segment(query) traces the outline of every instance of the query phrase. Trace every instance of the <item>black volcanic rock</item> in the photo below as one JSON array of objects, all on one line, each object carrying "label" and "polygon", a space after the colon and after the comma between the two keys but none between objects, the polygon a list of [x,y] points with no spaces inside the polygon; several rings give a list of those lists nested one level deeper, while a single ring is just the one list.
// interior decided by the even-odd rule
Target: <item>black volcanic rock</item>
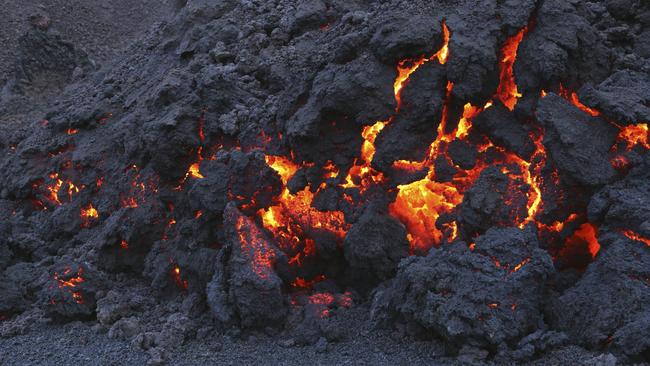
[{"label": "black volcanic rock", "polygon": [[73,73],[77,67],[84,72],[88,72],[94,69],[94,65],[83,50],[78,49],[70,42],[64,41],[60,35],[52,32],[37,30],[32,30],[19,39],[19,56],[16,64],[13,88],[22,93],[29,93],[31,88],[37,89],[42,88],[53,92],[63,88],[73,77]]},{"label": "black volcanic rock", "polygon": [[546,127],[543,143],[551,157],[561,172],[580,184],[588,186],[596,186],[605,184],[613,180],[616,174],[614,169],[609,162],[609,151],[614,144],[618,132],[616,128],[601,118],[592,117],[555,94],[551,93],[540,100],[536,115],[538,120]]},{"label": "black volcanic rock", "polygon": [[500,227],[513,226],[517,218],[526,217],[526,208],[527,198],[523,194],[528,187],[525,183],[515,181],[505,174],[497,167],[491,167],[484,169],[474,184],[465,194],[459,210],[458,221],[462,233],[469,238],[494,226]]},{"label": "black volcanic rock", "polygon": [[224,214],[230,252],[225,268],[218,268],[207,289],[208,303],[212,312],[217,319],[223,322],[230,322],[237,321],[243,327],[262,327],[281,321],[286,315],[286,304],[281,289],[282,282],[273,269],[274,262],[280,259],[281,253],[269,240],[253,221],[241,214],[234,206],[230,204]]},{"label": "black volcanic rock", "polygon": [[399,112],[394,118],[378,135],[375,142],[376,151],[372,164],[381,171],[388,172],[393,162],[397,160],[422,161],[426,156],[430,144],[437,136],[436,130],[440,121],[442,108],[445,96],[445,88],[446,80],[444,68],[436,62],[427,62],[415,71],[401,90],[401,104]]},{"label": "black volcanic rock", "polygon": [[414,330],[440,337],[458,348],[466,344],[493,350],[502,343],[511,344],[539,328],[542,316],[540,304],[542,300],[544,283],[553,270],[550,256],[539,248],[535,233],[529,229],[490,229],[484,236],[476,238],[473,252],[461,242],[432,251],[425,257],[410,257],[401,263],[396,277],[377,290],[372,304],[372,314],[374,321],[380,324],[404,323]]},{"label": "black volcanic rock", "polygon": [[587,85],[579,90],[580,100],[589,107],[594,108],[600,111],[608,118],[623,124],[633,124],[644,121],[650,121],[650,75],[646,72],[639,72],[627,70],[621,70],[613,74],[601,83],[595,86]]},{"label": "black volcanic rock", "polygon": [[457,165],[462,169],[472,169],[476,164],[478,156],[478,153],[470,144],[463,140],[453,140],[449,145],[447,152],[453,163]]},{"label": "black volcanic rock", "polygon": [[345,258],[350,267],[349,270],[352,283],[359,283],[362,288],[372,289],[378,283],[394,276],[399,261],[408,255],[409,244],[406,238],[406,231],[403,225],[389,215],[376,212],[372,209],[368,209],[352,227],[347,234],[343,244]]},{"label": "black volcanic rock", "polygon": [[606,186],[593,196],[588,207],[589,220],[613,228],[634,230],[646,237],[650,237],[650,174],[649,163],[646,158],[646,162],[634,169],[623,179]]},{"label": "black volcanic rock", "polygon": [[[23,101],[9,83],[0,93],[0,273],[6,282],[0,286],[0,330],[23,329],[30,318],[66,322],[98,319],[101,328],[122,320],[110,334],[125,337],[141,326],[134,343],[164,353],[163,347],[182,342],[196,330],[200,342],[212,332],[258,337],[257,332],[297,338],[284,345],[318,343],[317,351],[338,350],[339,334],[358,336],[358,321],[351,330],[345,319],[363,320],[367,295],[374,292],[373,317],[378,323],[395,324],[398,331],[438,338],[427,349],[459,355],[459,362],[553,362],[558,352],[590,360],[591,352],[611,352],[625,362],[647,360],[647,309],[622,307],[646,305],[645,243],[615,234],[628,229],[650,238],[648,155],[641,143],[629,151],[617,139],[617,125],[647,122],[647,63],[643,38],[650,23],[648,4],[640,1],[520,0],[364,2],[336,0],[272,1],[180,1],[177,16],[156,26],[113,61],[75,81],[52,98],[45,113]],[[41,34],[30,46],[35,63],[25,57],[26,75],[41,83],[40,68],[56,77],[68,75],[81,54]],[[587,252],[583,269],[569,268],[548,280],[554,268],[575,265],[562,254],[571,253],[573,232],[587,223],[599,230],[602,248],[594,262]],[[500,82],[509,78],[502,59],[503,43],[528,26],[514,63],[514,79],[521,97],[511,112],[494,95]],[[446,64],[433,57],[412,74],[403,87],[399,109],[394,94],[395,79],[409,60],[429,57],[443,45],[443,20],[451,35]],[[483,106],[492,99],[493,107],[478,112],[466,137],[454,134],[465,105]],[[359,151],[371,151],[361,132],[378,121],[392,121],[376,136],[374,161],[368,163]],[[569,95],[577,90],[584,103],[602,110],[603,117],[593,118],[555,94]],[[538,213],[523,230],[529,202],[540,188]],[[532,155],[535,147],[529,132],[544,133],[545,154]],[[397,159],[425,161],[418,169],[391,169]],[[409,241],[427,241],[409,258]],[[439,138],[434,156],[425,156],[434,139]],[[445,116],[445,137],[436,135]],[[21,123],[5,123],[7,113]],[[121,293],[118,302],[109,291]]]},{"label": "black volcanic rock", "polygon": [[339,118],[346,117],[359,124],[371,124],[376,121],[386,119],[395,108],[392,86],[395,75],[394,68],[380,63],[371,56],[365,55],[343,65],[330,64],[315,76],[309,96],[304,105],[291,117],[286,126],[287,134],[291,136],[307,136],[316,134],[319,123],[326,123]]},{"label": "black volcanic rock", "polygon": [[439,21],[429,15],[422,14],[418,14],[414,16],[407,16],[406,14],[396,13],[374,20],[380,24],[370,41],[370,46],[377,57],[388,65],[393,66],[399,61],[406,58],[413,58],[424,55],[429,56],[435,53],[442,45],[442,30]]},{"label": "black volcanic rock", "polygon": [[96,296],[97,292],[106,288],[110,283],[102,281],[102,274],[89,266],[69,261],[62,261],[52,266],[52,268],[41,277],[42,289],[39,295],[39,300],[44,303],[51,304],[47,308],[49,315],[56,319],[89,318],[94,316],[96,304]]},{"label": "black volcanic rock", "polygon": [[602,248],[595,262],[591,264],[577,284],[563,293],[551,307],[551,321],[554,326],[565,331],[585,346],[592,348],[598,348],[605,345],[615,349],[630,357],[644,359],[650,349],[647,339],[650,335],[650,328],[638,328],[642,324],[647,324],[649,315],[647,310],[650,305],[650,291],[648,291],[648,280],[650,276],[650,252],[644,243],[629,239],[618,233],[605,233],[598,238]]},{"label": "black volcanic rock", "polygon": [[535,151],[535,145],[530,136],[530,131],[520,122],[515,117],[498,99],[492,106],[481,113],[473,121],[473,126],[483,133],[490,137],[491,141],[500,146],[508,150],[513,152],[522,158],[528,160]]},{"label": "black volcanic rock", "polygon": [[606,47],[604,40],[594,25],[590,24],[579,4],[558,0],[551,0],[541,3],[529,31],[520,44],[517,55],[517,61],[514,66],[514,73],[518,86],[518,90],[527,98],[537,98],[540,89],[547,88],[557,82],[563,82],[567,86],[582,85],[591,80],[601,81],[608,76],[611,65],[611,50]]}]

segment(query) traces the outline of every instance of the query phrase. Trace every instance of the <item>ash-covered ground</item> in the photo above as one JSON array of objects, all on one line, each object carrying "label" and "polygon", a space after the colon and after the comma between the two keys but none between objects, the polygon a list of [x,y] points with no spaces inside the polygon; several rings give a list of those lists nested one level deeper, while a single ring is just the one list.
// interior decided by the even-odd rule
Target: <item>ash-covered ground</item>
[{"label": "ash-covered ground", "polygon": [[[34,12],[15,44],[17,52],[0,92],[0,295],[0,364],[242,364],[344,364],[563,364],[608,365],[650,362],[650,141],[650,4],[640,0],[391,1],[382,3],[332,0],[280,1],[189,0],[152,5],[140,2],[129,12],[116,3],[91,10],[102,14],[106,6],[127,24],[103,42],[103,32],[88,32],[89,38],[58,31],[53,24],[94,24],[50,19],[45,6]],[[136,32],[160,20],[139,36]],[[157,7],[145,15],[135,11]]]}]

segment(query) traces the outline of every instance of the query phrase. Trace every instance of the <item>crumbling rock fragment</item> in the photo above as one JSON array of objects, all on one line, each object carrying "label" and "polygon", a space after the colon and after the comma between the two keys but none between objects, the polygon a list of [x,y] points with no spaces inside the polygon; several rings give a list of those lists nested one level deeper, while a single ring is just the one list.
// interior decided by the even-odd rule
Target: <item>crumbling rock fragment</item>
[{"label": "crumbling rock fragment", "polygon": [[473,251],[465,243],[459,242],[433,250],[425,257],[411,257],[402,261],[396,277],[376,290],[371,310],[372,318],[379,324],[406,323],[411,329],[440,337],[459,349],[463,344],[493,350],[502,343],[513,345],[526,335],[536,330],[542,318],[541,305],[544,292],[544,283],[553,270],[550,256],[539,248],[535,234],[529,226],[523,230],[515,228],[491,229],[483,236],[476,238]]},{"label": "crumbling rock fragment", "polygon": [[33,91],[37,93],[60,90],[71,80],[74,71],[78,66],[88,72],[95,67],[84,51],[78,49],[71,43],[63,40],[59,34],[38,30],[32,30],[19,39],[19,54],[15,72],[14,91],[21,93]]},{"label": "crumbling rock fragment", "polygon": [[303,0],[298,4],[290,26],[292,33],[296,33],[300,30],[303,30],[311,28],[316,28],[319,26],[326,24],[326,16],[327,6],[322,0]]},{"label": "crumbling rock fragment", "polygon": [[639,232],[642,236],[650,237],[650,183],[650,173],[649,162],[647,158],[645,163],[635,168],[623,179],[606,186],[593,196],[588,207],[589,220],[596,223],[606,225],[611,228],[622,229],[628,229]]},{"label": "crumbling rock fragment", "polygon": [[467,142],[463,140],[453,140],[448,147],[447,153],[452,162],[456,165],[462,169],[472,169],[476,164],[478,156],[478,152]]},{"label": "crumbling rock fragment", "polygon": [[376,212],[369,208],[349,230],[343,244],[345,258],[348,264],[352,283],[368,290],[375,286],[378,282],[386,280],[394,275],[400,260],[408,255],[409,244],[406,238],[406,231],[403,225],[392,217],[384,213]]},{"label": "crumbling rock fragment", "polygon": [[48,278],[44,281],[43,288],[39,296],[41,301],[46,304],[45,310],[49,316],[56,319],[85,318],[89,318],[95,314],[96,304],[96,292],[108,284],[103,282],[101,273],[86,265],[69,261],[63,261],[54,265],[49,272],[44,275]]},{"label": "crumbling rock fragment", "polygon": [[535,150],[535,145],[530,136],[530,131],[520,122],[515,117],[498,99],[492,106],[481,113],[473,121],[473,127],[490,137],[490,140],[499,146],[513,152],[522,158],[528,160]]},{"label": "crumbling rock fragment", "polygon": [[346,117],[358,124],[371,124],[377,121],[386,119],[395,108],[395,104],[393,95],[394,67],[381,64],[371,56],[363,55],[344,65],[329,64],[317,75],[313,81],[309,96],[304,105],[287,121],[286,130],[289,136],[308,136],[316,134],[319,123],[327,123],[342,117]]},{"label": "crumbling rock fragment", "polygon": [[110,325],[129,314],[131,308],[127,300],[116,292],[111,290],[102,298],[97,301],[97,320],[104,325]]},{"label": "crumbling rock fragment", "polygon": [[375,21],[380,24],[370,41],[370,46],[378,59],[393,67],[397,62],[409,57],[414,58],[423,55],[432,55],[439,49],[442,44],[442,31],[440,25],[431,15],[419,14],[411,16],[401,13],[393,13],[386,17],[381,17]]},{"label": "crumbling rock fragment", "polygon": [[587,347],[596,349],[608,344],[629,357],[647,357],[650,345],[648,341],[650,328],[640,325],[647,324],[649,315],[647,310],[650,305],[650,292],[647,287],[650,276],[650,252],[644,243],[626,238],[622,234],[609,232],[600,235],[598,239],[601,245],[601,250],[596,259],[588,268],[577,284],[563,293],[554,303],[550,309],[552,326],[567,332],[571,337]]},{"label": "crumbling rock fragment", "polygon": [[633,124],[644,121],[650,121],[650,76],[646,73],[638,72],[627,70],[622,70],[614,73],[597,86],[585,85],[579,92],[580,99],[584,104],[601,112],[608,118],[624,124]]},{"label": "crumbling rock fragment", "polygon": [[606,46],[598,31],[579,12],[579,4],[560,0],[549,0],[541,3],[537,11],[533,24],[529,26],[529,32],[520,44],[517,55],[517,61],[514,65],[514,73],[517,83],[519,92],[523,94],[525,98],[536,98],[539,94],[539,90],[558,82],[563,82],[571,86],[576,85],[580,86],[590,81],[596,80],[601,81],[607,77],[611,66],[610,56],[611,52]]},{"label": "crumbling rock fragment", "polygon": [[273,267],[275,262],[281,260],[282,254],[270,241],[253,220],[242,215],[231,203],[224,213],[224,225],[227,231],[229,257],[225,263],[226,267],[217,270],[207,289],[208,304],[216,318],[223,322],[238,321],[242,327],[261,327],[281,321],[286,315],[286,306],[284,296],[281,291],[282,281],[275,272]]},{"label": "crumbling rock fragment", "polygon": [[526,183],[512,179],[497,167],[490,167],[483,170],[474,184],[465,194],[459,210],[458,221],[461,230],[467,238],[483,232],[493,226],[513,226],[517,222],[517,218],[526,217],[526,210],[527,198],[525,194],[529,188]]},{"label": "crumbling rock fragment", "polygon": [[135,317],[131,317],[125,318],[119,320],[112,325],[108,332],[108,338],[114,339],[129,340],[139,333],[141,327],[137,318]]},{"label": "crumbling rock fragment", "polygon": [[[230,200],[235,200],[239,197],[252,197],[261,208],[271,203],[271,199],[280,192],[280,177],[265,163],[263,154],[255,153],[243,153],[235,150],[234,152],[220,155],[216,160],[206,160],[201,165],[201,171],[204,178],[195,182],[188,192],[193,210],[200,210],[220,216]],[[252,202],[246,201],[241,204],[249,204]]]},{"label": "crumbling rock fragment", "polygon": [[394,118],[378,135],[375,142],[376,150],[372,163],[375,167],[384,172],[389,172],[394,161],[398,160],[421,161],[425,159],[429,146],[436,136],[436,131],[441,118],[442,107],[445,96],[446,77],[444,67],[434,61],[430,61],[421,66],[412,74],[400,93],[401,104],[399,112]]},{"label": "crumbling rock fragment", "polygon": [[551,157],[560,171],[579,184],[592,187],[608,183],[615,177],[616,173],[609,161],[609,151],[614,144],[618,130],[603,119],[590,116],[555,94],[551,93],[540,100],[536,114],[537,118],[546,128],[543,143]]}]

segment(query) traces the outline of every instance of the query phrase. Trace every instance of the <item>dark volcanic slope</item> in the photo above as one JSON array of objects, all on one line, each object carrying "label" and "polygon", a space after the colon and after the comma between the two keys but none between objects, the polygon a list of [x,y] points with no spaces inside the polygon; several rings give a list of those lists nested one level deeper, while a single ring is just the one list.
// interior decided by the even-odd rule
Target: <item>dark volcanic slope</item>
[{"label": "dark volcanic slope", "polygon": [[[44,322],[59,324],[77,321],[148,352],[153,361],[180,359],[182,344],[195,340],[201,348],[220,337],[263,339],[265,351],[276,346],[305,346],[304,352],[352,347],[361,328],[385,328],[409,339],[426,339],[436,357],[457,357],[462,361],[509,363],[542,362],[605,354],[599,361],[647,362],[650,356],[650,286],[649,145],[650,65],[646,37],[650,28],[650,3],[635,0],[581,1],[548,0],[466,1],[227,1],[188,0],[168,23],[157,25],[114,60],[98,71],[86,52],[51,32],[35,28],[24,36],[17,69],[4,87],[0,109],[3,116],[33,114],[33,121],[17,125],[0,124],[0,295],[0,337],[10,337],[28,332]],[[30,103],[36,90],[56,82],[42,113]],[[239,342],[232,347],[245,354],[250,348]],[[322,363],[342,361],[343,351]]]},{"label": "dark volcanic slope", "polygon": [[19,44],[19,38],[35,23],[43,22],[46,17],[52,29],[63,34],[64,38],[87,51],[96,62],[104,64],[125,46],[131,43],[138,33],[148,29],[154,22],[162,20],[173,12],[176,6],[176,0],[150,1],[146,0],[130,1],[83,1],[79,0],[69,1],[47,1],[39,0],[31,1],[1,0],[0,5],[3,10],[3,16],[0,20],[0,42],[3,46],[0,52],[0,85],[6,82],[13,69]]}]

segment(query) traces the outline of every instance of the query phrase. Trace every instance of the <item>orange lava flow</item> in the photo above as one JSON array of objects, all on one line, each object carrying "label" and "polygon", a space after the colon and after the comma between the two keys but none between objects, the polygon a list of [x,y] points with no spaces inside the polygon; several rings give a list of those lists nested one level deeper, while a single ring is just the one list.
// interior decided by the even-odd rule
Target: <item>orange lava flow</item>
[{"label": "orange lava flow", "polygon": [[584,223],[574,232],[572,236],[566,239],[565,243],[565,247],[571,248],[574,247],[579,246],[585,242],[592,259],[595,258],[600,249],[600,245],[597,239],[597,228],[593,225],[589,223]]},{"label": "orange lava flow", "polygon": [[625,230],[621,233],[627,237],[632,240],[641,242],[650,247],[650,239],[648,238],[643,237],[637,233],[633,231],[629,230]]},{"label": "orange lava flow", "polygon": [[337,177],[339,173],[339,169],[335,166],[331,160],[328,160],[323,168],[325,172],[324,178],[327,179],[331,178],[335,178]]},{"label": "orange lava flow", "polygon": [[590,108],[585,105],[581,103],[576,92],[570,91],[560,84],[559,89],[559,93],[561,97],[562,97],[581,110],[586,113],[592,116],[598,116],[601,114],[598,110]]},{"label": "orange lava flow", "polygon": [[537,221],[537,226],[540,231],[542,230],[556,232],[556,233],[560,233],[568,223],[575,221],[578,217],[577,213],[573,213],[569,215],[569,217],[564,221],[556,221],[550,225],[546,225],[542,223],[538,222]]},{"label": "orange lava flow", "polygon": [[618,140],[624,142],[626,145],[628,150],[632,149],[634,146],[639,145],[646,149],[650,149],[649,138],[649,133],[648,124],[640,123],[635,125],[629,125],[622,128],[618,136]]},{"label": "orange lava flow", "polygon": [[531,159],[531,163],[511,153],[507,154],[510,159],[520,167],[522,180],[532,188],[528,195],[527,210],[528,216],[520,222],[518,226],[522,228],[534,219],[540,208],[542,201],[541,182],[541,171],[544,166],[546,159],[546,153],[544,145],[542,144],[543,134],[536,138],[532,136],[535,143],[536,149]]},{"label": "orange lava flow", "polygon": [[239,242],[243,256],[248,258],[252,270],[260,279],[269,279],[272,272],[272,268],[276,259],[276,255],[265,239],[262,232],[258,228],[252,220],[244,216],[238,216],[236,226],[239,236]]},{"label": "orange lava flow", "polygon": [[[376,150],[375,145],[375,141],[378,135],[386,126],[392,122],[393,116],[385,121],[377,121],[373,125],[364,127],[362,131],[363,142],[359,159],[355,160],[346,177],[345,182],[340,185],[344,188],[358,188],[363,193],[372,185],[384,182],[385,179],[382,173],[377,171],[370,166]],[[435,54],[430,57],[422,57],[415,59],[408,59],[400,61],[397,66],[397,76],[393,84],[394,92],[394,96],[397,103],[396,114],[401,106],[401,92],[411,75],[422,65],[437,58],[441,65],[446,63],[449,53],[448,47],[450,38],[450,32],[445,22],[442,22],[443,36],[443,45]]]},{"label": "orange lava flow", "polygon": [[528,30],[528,27],[524,27],[516,34],[506,40],[502,48],[501,53],[502,56],[499,64],[500,72],[500,82],[496,92],[496,96],[511,112],[518,101],[516,100],[522,96],[518,91],[513,72],[513,67],[516,60],[518,48]]},{"label": "orange lava flow", "polygon": [[96,219],[100,217],[99,216],[98,211],[94,208],[92,204],[88,204],[86,207],[82,207],[80,211],[81,220],[82,220],[81,226],[84,227],[89,227],[92,219]]},{"label": "orange lava flow", "polygon": [[462,202],[463,195],[450,183],[439,183],[426,178],[409,184],[398,186],[398,194],[394,202],[390,204],[389,209],[390,214],[399,220],[406,226],[408,233],[407,237],[410,243],[411,252],[425,253],[434,245],[440,244],[444,233],[436,227],[436,222],[442,213],[449,212]]},{"label": "orange lava flow", "polygon": [[49,192],[48,198],[54,202],[59,205],[61,205],[61,201],[59,200],[58,193],[63,184],[63,182],[59,177],[58,173],[51,173],[50,178],[54,180],[54,183],[48,186],[47,187],[47,188]]},{"label": "orange lava flow", "polygon": [[441,65],[444,65],[447,61],[449,54],[449,43],[451,34],[444,20],[442,23],[443,37],[443,45],[439,51],[434,55],[438,60]]},{"label": "orange lava flow", "polygon": [[279,248],[289,256],[289,265],[301,265],[304,259],[316,254],[315,244],[308,233],[315,231],[325,231],[334,235],[337,240],[342,240],[345,236],[349,227],[342,212],[338,211],[319,211],[311,206],[315,195],[308,186],[295,194],[291,193],[287,187],[287,183],[300,167],[285,157],[266,155],[266,163],[280,175],[284,187],[282,192],[276,199],[276,204],[265,209],[261,208],[258,212],[264,227],[271,232],[278,243]]},{"label": "orange lava flow", "polygon": [[174,279],[174,280],[178,287],[184,290],[188,290],[188,281],[183,279],[181,275],[181,271],[180,267],[176,266],[172,269],[172,275]]},{"label": "orange lava flow", "polygon": [[[73,299],[76,303],[81,304],[84,302],[81,293],[72,289],[76,287],[80,284],[84,282],[84,280],[82,276],[84,268],[80,267],[76,274],[76,276],[66,280],[60,278],[60,276],[56,271],[54,274],[54,280],[57,281],[58,288],[62,289],[64,288],[68,288]],[[63,276],[67,276],[73,271],[69,267],[64,270]]]},{"label": "orange lava flow", "polygon": [[[429,147],[428,156],[423,162],[396,161],[392,167],[409,171],[418,171],[428,166],[429,174],[423,179],[397,187],[398,193],[395,200],[389,207],[389,213],[403,223],[407,229],[411,253],[425,253],[433,246],[438,246],[444,238],[450,241],[456,238],[458,229],[456,222],[442,225],[440,228],[435,224],[441,215],[452,212],[463,200],[464,193],[473,183],[488,164],[479,161],[474,168],[467,170],[460,169],[451,182],[437,183],[434,162],[440,155],[450,161],[446,150],[449,143],[454,140],[466,139],[472,127],[472,119],[493,104],[489,102],[482,108],[473,106],[468,103],[464,106],[463,114],[455,130],[445,133],[448,121],[447,106],[454,84],[450,82],[447,88],[447,99],[443,105],[443,113],[436,138]],[[531,187],[528,193],[527,217],[517,218],[517,225],[522,228],[534,219],[540,209],[542,201],[541,184],[541,172],[546,160],[546,153],[542,141],[543,134],[532,137],[537,148],[529,162],[512,153],[496,147],[490,142],[478,147],[480,154],[490,148],[495,148],[504,155],[502,161],[491,163],[514,164],[520,168],[515,171],[503,170],[514,180],[523,181]]]}]

